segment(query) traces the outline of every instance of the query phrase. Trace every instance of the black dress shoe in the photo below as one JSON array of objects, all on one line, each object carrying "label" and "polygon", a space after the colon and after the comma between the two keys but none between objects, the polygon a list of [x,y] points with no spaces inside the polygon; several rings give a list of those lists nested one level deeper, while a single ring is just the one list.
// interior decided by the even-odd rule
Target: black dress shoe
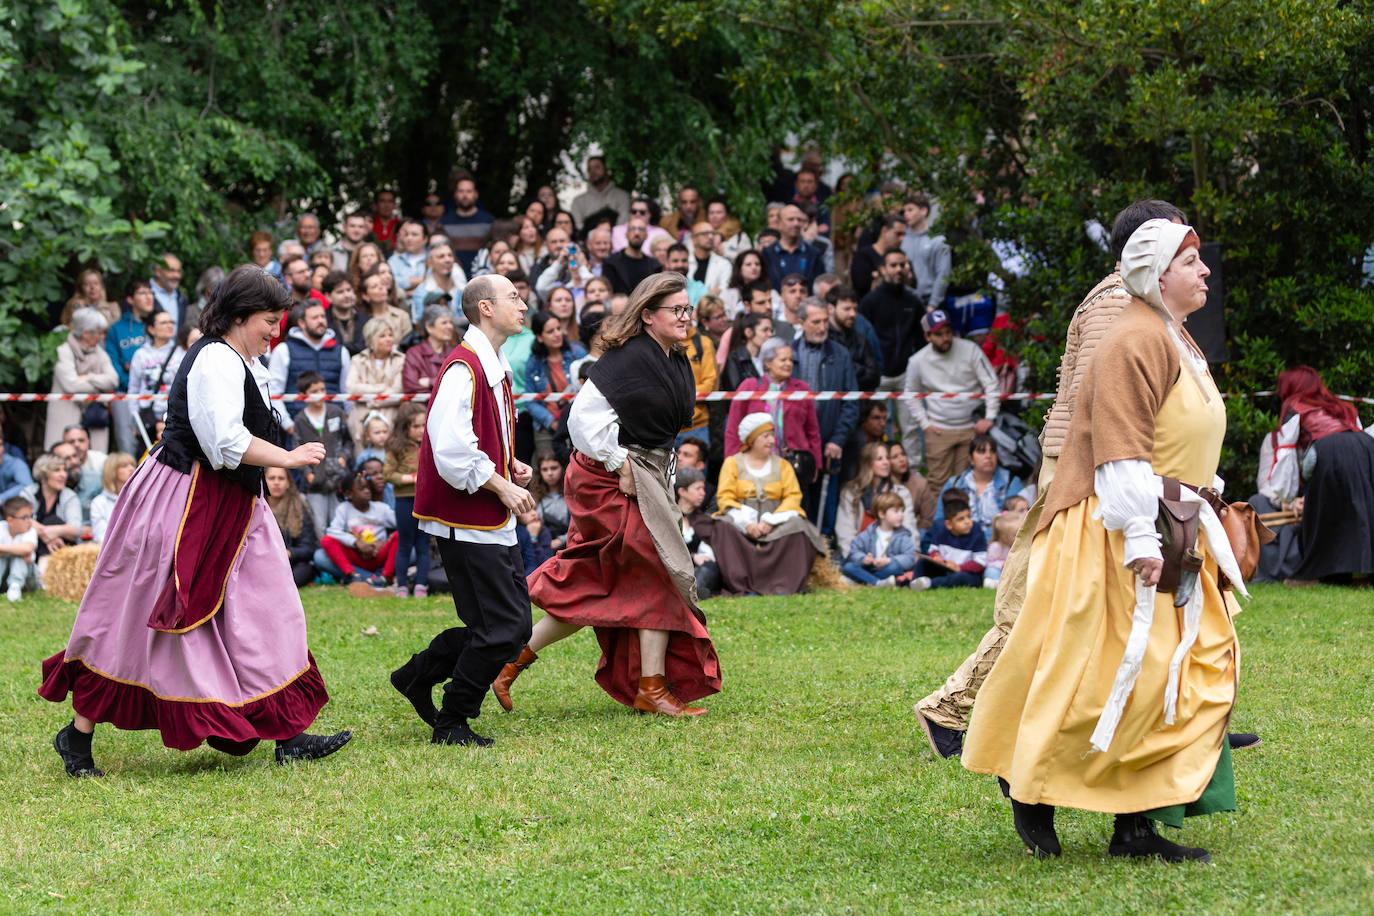
[{"label": "black dress shoe", "polygon": [[431,744],[488,747],[495,745],[494,739],[481,736],[473,732],[465,720],[457,720],[456,724],[449,724],[434,727]]},{"label": "black dress shoe", "polygon": [[964,732],[945,727],[931,720],[917,708],[916,714],[931,747],[938,756],[945,759],[961,756]]},{"label": "black dress shoe", "polygon": [[1011,802],[1015,830],[1031,854],[1038,858],[1060,857],[1062,849],[1053,824],[1055,810],[1054,806],[1041,804],[1031,805],[1019,802],[1013,798]]},{"label": "black dress shoe", "polygon": [[1232,750],[1246,749],[1258,746],[1262,743],[1261,739],[1258,735],[1249,733],[1229,733],[1228,738],[1229,745]]},{"label": "black dress shoe", "polygon": [[409,661],[391,674],[390,679],[394,688],[405,697],[425,724],[434,727],[438,714],[433,699],[433,684],[420,677],[418,656],[412,655]]},{"label": "black dress shoe", "polygon": [[1211,863],[1212,858],[1205,849],[1184,846],[1170,842],[1159,836],[1152,821],[1148,818],[1137,814],[1118,814],[1116,818],[1114,833],[1109,844],[1108,855],[1119,857],[1154,857],[1170,863],[1194,862]]},{"label": "black dress shoe", "polygon": [[323,736],[303,733],[290,739],[277,741],[275,752],[275,759],[278,764],[284,764],[289,761],[313,760],[327,757],[344,747],[352,738],[352,731],[344,730],[338,733]]},{"label": "black dress shoe", "polygon": [[73,722],[57,732],[53,740],[53,747],[62,758],[67,775],[74,778],[97,778],[106,775],[94,763],[90,748],[92,736],[78,731]]}]

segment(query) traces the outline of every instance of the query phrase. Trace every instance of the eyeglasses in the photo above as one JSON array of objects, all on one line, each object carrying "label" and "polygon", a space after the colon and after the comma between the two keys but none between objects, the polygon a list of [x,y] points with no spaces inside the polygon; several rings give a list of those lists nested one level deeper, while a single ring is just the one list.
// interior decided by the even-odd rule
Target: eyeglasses
[{"label": "eyeglasses", "polygon": [[520,296],[518,292],[513,292],[512,294],[499,296],[486,297],[486,301],[496,302],[496,301],[509,299],[512,300],[523,301],[522,297]]},{"label": "eyeglasses", "polygon": [[9,516],[13,519],[19,521],[32,520],[34,516],[30,513],[25,515],[21,515]]},{"label": "eyeglasses", "polygon": [[650,211],[647,207],[631,207],[629,212],[633,215],[649,215]]},{"label": "eyeglasses", "polygon": [[675,317],[679,319],[690,318],[694,311],[694,306],[659,306],[656,310],[660,311],[669,310],[673,312]]}]

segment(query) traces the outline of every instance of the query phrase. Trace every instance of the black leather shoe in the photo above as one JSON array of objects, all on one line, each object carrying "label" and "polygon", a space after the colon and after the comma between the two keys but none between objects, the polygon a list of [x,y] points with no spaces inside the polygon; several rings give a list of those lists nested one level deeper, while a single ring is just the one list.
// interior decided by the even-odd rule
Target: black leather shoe
[{"label": "black leather shoe", "polygon": [[1015,830],[1031,854],[1038,858],[1060,857],[1062,849],[1053,824],[1055,810],[1054,806],[1041,804],[1030,805],[1019,802],[1013,798],[1011,802]]},{"label": "black leather shoe", "polygon": [[951,729],[938,724],[927,717],[917,708],[915,712],[932,749],[940,758],[961,757],[964,732]]},{"label": "black leather shoe", "polygon": [[1211,863],[1213,859],[1205,849],[1188,847],[1173,843],[1159,836],[1151,819],[1140,815],[1117,815],[1114,832],[1110,842],[1108,852],[1110,856],[1127,857],[1157,858],[1170,863],[1194,862]]},{"label": "black leather shoe", "polygon": [[352,739],[352,732],[348,729],[335,734],[324,736],[303,733],[293,738],[276,742],[275,759],[278,764],[295,761],[321,759],[334,753],[346,745]]},{"label": "black leather shoe", "polygon": [[418,656],[412,655],[409,661],[391,674],[390,681],[394,688],[408,700],[421,720],[431,727],[435,725],[438,713],[433,700],[433,684],[420,677]]},{"label": "black leather shoe", "polygon": [[1232,750],[1246,749],[1256,747],[1262,743],[1261,739],[1258,735],[1250,733],[1229,733],[1228,738],[1229,745]]},{"label": "black leather shoe", "polygon": [[[54,750],[61,756],[67,775],[74,778],[98,778],[106,775],[94,763],[90,748],[91,736],[78,732],[72,722],[58,732],[53,739]],[[73,744],[84,744],[85,751],[74,749]]]},{"label": "black leather shoe", "polygon": [[481,736],[473,732],[465,720],[459,720],[454,724],[434,728],[431,743],[439,745],[454,745],[480,747],[492,747],[495,743],[494,739]]}]

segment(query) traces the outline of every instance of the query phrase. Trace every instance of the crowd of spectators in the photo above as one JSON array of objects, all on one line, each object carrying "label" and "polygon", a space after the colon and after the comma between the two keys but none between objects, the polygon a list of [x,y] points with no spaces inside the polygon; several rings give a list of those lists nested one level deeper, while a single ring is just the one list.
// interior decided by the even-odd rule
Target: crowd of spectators
[{"label": "crowd of spectators", "polygon": [[[940,579],[915,574],[942,550],[925,551],[924,538],[943,527],[956,489],[986,549],[996,517],[1025,484],[998,465],[986,434],[998,416],[1000,389],[979,328],[964,327],[951,305],[949,245],[930,228],[931,201],[924,193],[892,185],[860,195],[850,174],[840,177],[841,198],[823,179],[822,162],[813,152],[769,183],[763,222],[746,226],[727,200],[690,186],[676,189],[667,212],[656,198],[618,187],[599,156],[586,161],[587,189],[562,207],[554,187],[542,187],[508,214],[485,209],[474,176],[455,173],[445,194],[429,193],[409,214],[389,189],[331,226],[310,212],[246,238],[243,254],[287,286],[293,303],[267,361],[273,395],[354,394],[356,402],[286,400],[282,424],[295,439],[324,442],[327,460],[304,473],[269,473],[268,494],[301,584],[334,576],[356,587],[423,593],[443,571],[428,565],[428,539],[408,517],[415,475],[409,431],[423,428],[423,405],[378,403],[389,395],[427,393],[467,327],[458,303],[468,279],[488,273],[505,275],[529,305],[526,329],[506,343],[516,393],[575,393],[599,352],[598,327],[643,279],[662,270],[684,274],[697,326],[686,347],[699,392],[901,391],[981,396],[927,401],[783,400],[749,397],[701,405],[679,439],[680,505],[699,522],[683,528],[707,574],[702,589],[752,590],[711,541],[747,515],[744,480],[768,478],[787,510],[765,512],[737,527],[759,541],[759,517],[797,518],[810,526],[803,539],[841,564],[861,545],[854,581],[908,584]],[[165,393],[195,336],[199,310],[227,265],[207,267],[187,294],[181,259],[167,251],[113,303],[97,270],[83,270],[59,318],[67,336],[60,346],[52,389],[56,393]],[[39,459],[31,475],[21,455],[6,449],[0,473],[3,496],[28,494],[39,554],[95,533],[94,507],[127,479],[125,457],[146,454],[163,422],[161,403],[51,401],[43,446],[79,454]],[[530,562],[562,543],[568,524],[558,487],[571,448],[564,423],[569,401],[522,403],[516,433],[517,457],[538,463],[539,513],[525,523]],[[111,477],[104,453],[121,461]]]}]

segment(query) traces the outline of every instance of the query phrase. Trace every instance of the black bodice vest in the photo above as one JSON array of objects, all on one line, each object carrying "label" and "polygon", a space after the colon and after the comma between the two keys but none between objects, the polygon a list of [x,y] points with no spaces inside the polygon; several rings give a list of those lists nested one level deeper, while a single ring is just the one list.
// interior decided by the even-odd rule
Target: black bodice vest
[{"label": "black bodice vest", "polygon": [[[212,470],[209,460],[201,448],[189,419],[187,381],[191,367],[202,350],[209,345],[229,345],[221,338],[207,338],[196,341],[183,359],[169,391],[166,425],[153,457],[162,463],[183,473],[190,473],[195,463],[200,463],[206,471]],[[248,366],[244,364],[242,380],[227,377],[215,384],[242,385],[244,406],[243,423],[252,435],[279,446],[285,445],[285,436],[274,410],[265,402]],[[255,496],[262,492],[263,467],[241,463],[237,468],[222,468],[215,472],[245,488]]]}]

